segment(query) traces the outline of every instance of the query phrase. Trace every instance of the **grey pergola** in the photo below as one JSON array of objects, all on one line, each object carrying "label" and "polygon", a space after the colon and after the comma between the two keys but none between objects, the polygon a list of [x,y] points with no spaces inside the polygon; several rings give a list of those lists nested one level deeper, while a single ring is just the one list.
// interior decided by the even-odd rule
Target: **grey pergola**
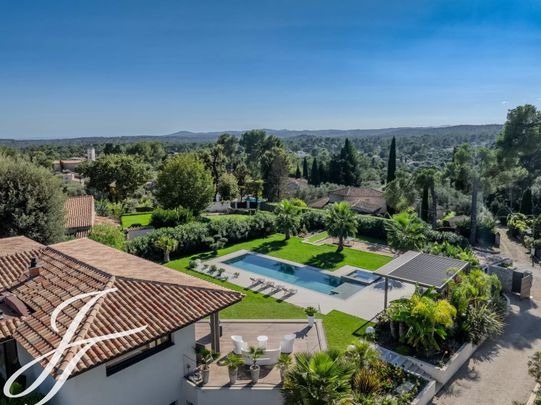
[{"label": "grey pergola", "polygon": [[469,267],[469,263],[464,261],[452,258],[413,251],[408,251],[377,270],[375,274],[385,278],[384,308],[387,308],[389,279],[420,286],[427,288],[434,288],[440,291],[459,273]]}]

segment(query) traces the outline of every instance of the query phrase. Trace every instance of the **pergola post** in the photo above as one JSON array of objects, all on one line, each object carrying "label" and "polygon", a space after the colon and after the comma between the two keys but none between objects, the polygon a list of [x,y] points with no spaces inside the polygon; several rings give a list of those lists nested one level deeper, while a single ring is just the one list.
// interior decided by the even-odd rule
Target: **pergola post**
[{"label": "pergola post", "polygon": [[220,351],[220,327],[219,312],[215,312],[210,315],[210,327],[211,347],[212,351],[219,353]]},{"label": "pergola post", "polygon": [[389,278],[385,277],[385,282],[384,299],[384,308],[386,311],[388,304],[388,279]]}]

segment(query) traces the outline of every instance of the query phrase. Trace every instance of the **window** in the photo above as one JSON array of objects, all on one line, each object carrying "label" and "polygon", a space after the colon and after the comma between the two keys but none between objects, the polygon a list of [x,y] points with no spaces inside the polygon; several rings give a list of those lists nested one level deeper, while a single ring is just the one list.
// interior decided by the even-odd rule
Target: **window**
[{"label": "window", "polygon": [[106,369],[106,375],[109,376],[118,372],[167,348],[172,346],[174,343],[172,342],[171,335],[169,334],[145,344],[137,349],[118,357],[107,364]]}]

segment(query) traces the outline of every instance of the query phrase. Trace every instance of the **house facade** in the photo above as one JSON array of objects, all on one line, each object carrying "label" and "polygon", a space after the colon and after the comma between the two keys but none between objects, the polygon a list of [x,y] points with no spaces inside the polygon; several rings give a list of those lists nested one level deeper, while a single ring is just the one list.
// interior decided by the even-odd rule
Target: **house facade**
[{"label": "house facade", "polygon": [[[190,404],[183,377],[195,368],[195,323],[208,317],[217,321],[218,311],[242,300],[242,294],[220,287],[100,244],[85,238],[65,242],[47,247],[23,237],[0,239],[0,284],[2,288],[0,307],[2,314],[0,321],[0,365],[2,377],[7,378],[22,366],[57,348],[66,332],[90,297],[73,301],[58,313],[56,320],[57,331],[51,324],[51,317],[57,307],[71,298],[84,294],[107,290],[112,290],[99,299],[81,320],[72,341],[94,338],[136,328],[144,327],[141,331],[121,338],[98,342],[78,359],[79,346],[66,350],[38,389],[45,394],[50,390],[72,360],[76,365],[70,377],[49,403],[60,405],[113,404],[117,405],[158,404]],[[37,379],[48,363],[49,358],[44,358],[25,371],[27,386]],[[215,327],[210,333],[213,338],[219,333]]]}]

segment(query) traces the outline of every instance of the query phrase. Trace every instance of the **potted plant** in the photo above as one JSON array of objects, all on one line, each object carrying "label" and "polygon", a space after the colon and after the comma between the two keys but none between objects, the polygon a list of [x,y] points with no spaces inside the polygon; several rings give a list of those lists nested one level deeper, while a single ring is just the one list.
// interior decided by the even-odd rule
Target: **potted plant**
[{"label": "potted plant", "polygon": [[232,385],[236,383],[238,375],[238,368],[244,364],[244,362],[241,356],[234,353],[230,353],[223,362],[228,368],[230,383]]},{"label": "potted plant", "polygon": [[224,268],[220,268],[217,270],[218,276],[218,277],[222,277],[222,276],[225,271],[225,269]]},{"label": "potted plant", "polygon": [[281,380],[284,381],[284,377],[292,362],[290,355],[285,353],[281,353],[278,360],[277,364],[280,370],[280,372]]},{"label": "potted plant", "polygon": [[308,320],[308,324],[311,328],[314,324],[315,320],[315,316],[318,311],[315,307],[310,306],[305,309],[305,310]]},{"label": "potted plant", "polygon": [[262,349],[257,347],[250,347],[249,350],[249,357],[250,357],[252,361],[252,365],[250,367],[251,377],[252,381],[254,384],[258,382],[260,373],[260,367],[261,366],[257,365],[257,360],[262,357],[263,353],[264,353]]},{"label": "potted plant", "polygon": [[209,367],[211,363],[215,360],[217,354],[210,351],[211,350],[205,349],[201,349],[200,353],[202,365],[202,383],[203,385],[208,383],[210,374],[210,369]]},{"label": "potted plant", "polygon": [[209,273],[214,273],[218,270],[216,265],[214,264],[213,264],[210,266]]}]

